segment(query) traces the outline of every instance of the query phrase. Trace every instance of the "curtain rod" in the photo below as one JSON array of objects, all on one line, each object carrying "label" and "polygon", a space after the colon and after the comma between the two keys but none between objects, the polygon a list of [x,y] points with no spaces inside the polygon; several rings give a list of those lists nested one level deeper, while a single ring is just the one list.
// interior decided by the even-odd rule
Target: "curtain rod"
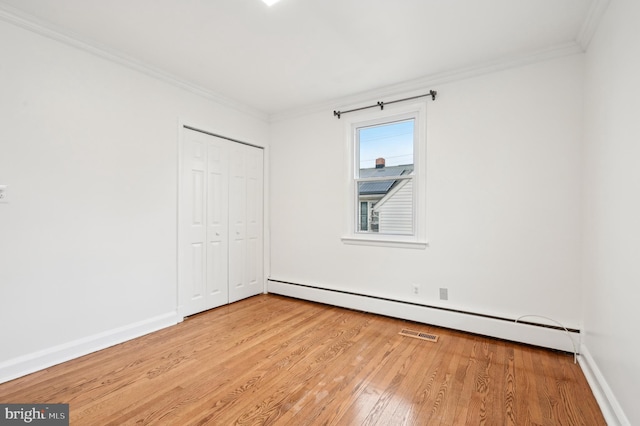
[{"label": "curtain rod", "polygon": [[392,101],[386,102],[380,101],[373,105],[366,106],[345,111],[333,111],[334,116],[340,119],[342,114],[358,111],[371,108],[380,107],[381,110],[383,110],[385,105],[411,100],[428,96],[431,96],[433,101],[435,101],[437,95],[437,91],[431,90],[430,89],[429,93],[421,95],[410,97]]}]

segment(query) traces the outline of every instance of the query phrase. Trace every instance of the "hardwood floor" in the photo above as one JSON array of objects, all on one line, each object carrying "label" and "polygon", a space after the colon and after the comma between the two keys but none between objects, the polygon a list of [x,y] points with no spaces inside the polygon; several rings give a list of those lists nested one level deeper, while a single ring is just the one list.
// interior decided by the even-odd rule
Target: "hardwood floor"
[{"label": "hardwood floor", "polygon": [[[606,425],[583,374],[570,355],[395,319],[271,295],[261,295],[197,315],[175,326],[0,385],[0,403],[70,403],[70,425],[118,425],[141,424],[186,425],[478,425]],[[409,328],[440,335],[435,343],[398,335],[401,328]]]}]

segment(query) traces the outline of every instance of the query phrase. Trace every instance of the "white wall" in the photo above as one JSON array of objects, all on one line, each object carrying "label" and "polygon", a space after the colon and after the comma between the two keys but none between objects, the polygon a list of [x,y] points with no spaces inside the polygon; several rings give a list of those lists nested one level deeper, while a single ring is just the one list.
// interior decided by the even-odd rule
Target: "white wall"
[{"label": "white wall", "polygon": [[[347,179],[346,160],[347,151],[343,121],[333,117],[331,109],[271,123],[271,275],[272,279],[506,317],[515,318],[525,313],[552,317],[570,327],[581,327],[580,250],[580,192],[582,117],[583,55],[576,55],[434,87],[416,88],[416,93],[437,89],[440,97],[434,102],[427,101],[427,237],[431,246],[424,250],[344,245],[340,239],[345,228]],[[449,302],[438,301],[438,288],[449,288]],[[413,295],[412,283],[421,285],[420,294]],[[362,106],[372,100],[363,97]]]},{"label": "white wall", "polygon": [[[637,250],[640,210],[638,199],[640,139],[640,60],[635,53],[640,4],[632,0],[614,0],[586,56],[586,79],[583,86],[583,57],[575,56],[504,71],[435,87],[441,95],[435,103],[428,101],[427,230],[430,247],[424,250],[343,245],[346,180],[344,126],[328,110],[271,124],[271,249],[271,277],[275,279],[513,318],[528,312],[552,317],[571,327],[580,327],[584,318],[586,368],[619,423],[640,424],[640,410],[634,399],[640,376],[640,366],[634,357],[640,346],[630,331],[639,323]],[[266,146],[268,127],[264,122],[121,66],[0,21],[0,185],[9,184],[10,204],[0,204],[0,379],[23,361],[75,346],[130,328],[136,333],[154,324],[176,321],[176,258],[177,124],[179,118],[217,132]],[[437,301],[439,287],[449,287],[449,302]],[[581,185],[581,137],[584,124],[583,185]],[[413,283],[421,284],[420,295],[412,295]],[[587,95],[584,123],[582,88]]]},{"label": "white wall", "polygon": [[176,300],[177,164],[178,119],[200,125],[212,131],[265,146],[269,132],[265,121],[239,112],[120,65],[0,21],[0,185],[9,184],[10,203],[0,205],[0,382],[4,368],[61,346],[70,346],[128,327],[160,319],[175,321]]},{"label": "white wall", "polygon": [[638,53],[640,3],[635,0],[613,0],[587,52],[586,61],[585,165],[584,182],[585,205],[584,214],[584,320],[585,334],[583,350],[589,357],[591,367],[621,424],[640,424],[640,406],[637,402],[640,367],[637,355],[640,351],[640,341],[635,334],[640,323],[640,289],[639,249],[640,239],[640,128],[640,57]]}]

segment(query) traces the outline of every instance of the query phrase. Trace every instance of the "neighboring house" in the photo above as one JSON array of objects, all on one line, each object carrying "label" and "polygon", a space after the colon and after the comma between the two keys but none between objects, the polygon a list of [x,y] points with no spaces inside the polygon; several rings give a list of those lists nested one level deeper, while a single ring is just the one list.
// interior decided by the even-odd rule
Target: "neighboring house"
[{"label": "neighboring house", "polygon": [[378,219],[378,232],[382,234],[411,235],[413,232],[413,180],[401,180],[395,182],[391,188],[383,198],[379,200],[373,208],[372,212]]},{"label": "neighboring house", "polygon": [[376,168],[360,169],[360,178],[381,178],[388,177],[392,179],[363,182],[359,184],[358,198],[359,206],[359,232],[373,232],[399,234],[411,234],[413,221],[412,191],[413,187],[412,179],[406,180],[392,178],[413,174],[414,164],[392,166],[386,167],[384,159],[377,159]]}]

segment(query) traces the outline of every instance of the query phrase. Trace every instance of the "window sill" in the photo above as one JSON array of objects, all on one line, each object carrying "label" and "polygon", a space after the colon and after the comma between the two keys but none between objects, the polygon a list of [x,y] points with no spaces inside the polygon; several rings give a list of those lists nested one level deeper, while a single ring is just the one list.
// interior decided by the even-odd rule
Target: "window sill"
[{"label": "window sill", "polygon": [[372,238],[367,236],[350,236],[346,237],[342,237],[341,240],[344,244],[353,245],[379,246],[384,247],[404,248],[415,249],[425,249],[430,245],[425,241],[413,241],[398,239],[381,237],[377,236]]}]

